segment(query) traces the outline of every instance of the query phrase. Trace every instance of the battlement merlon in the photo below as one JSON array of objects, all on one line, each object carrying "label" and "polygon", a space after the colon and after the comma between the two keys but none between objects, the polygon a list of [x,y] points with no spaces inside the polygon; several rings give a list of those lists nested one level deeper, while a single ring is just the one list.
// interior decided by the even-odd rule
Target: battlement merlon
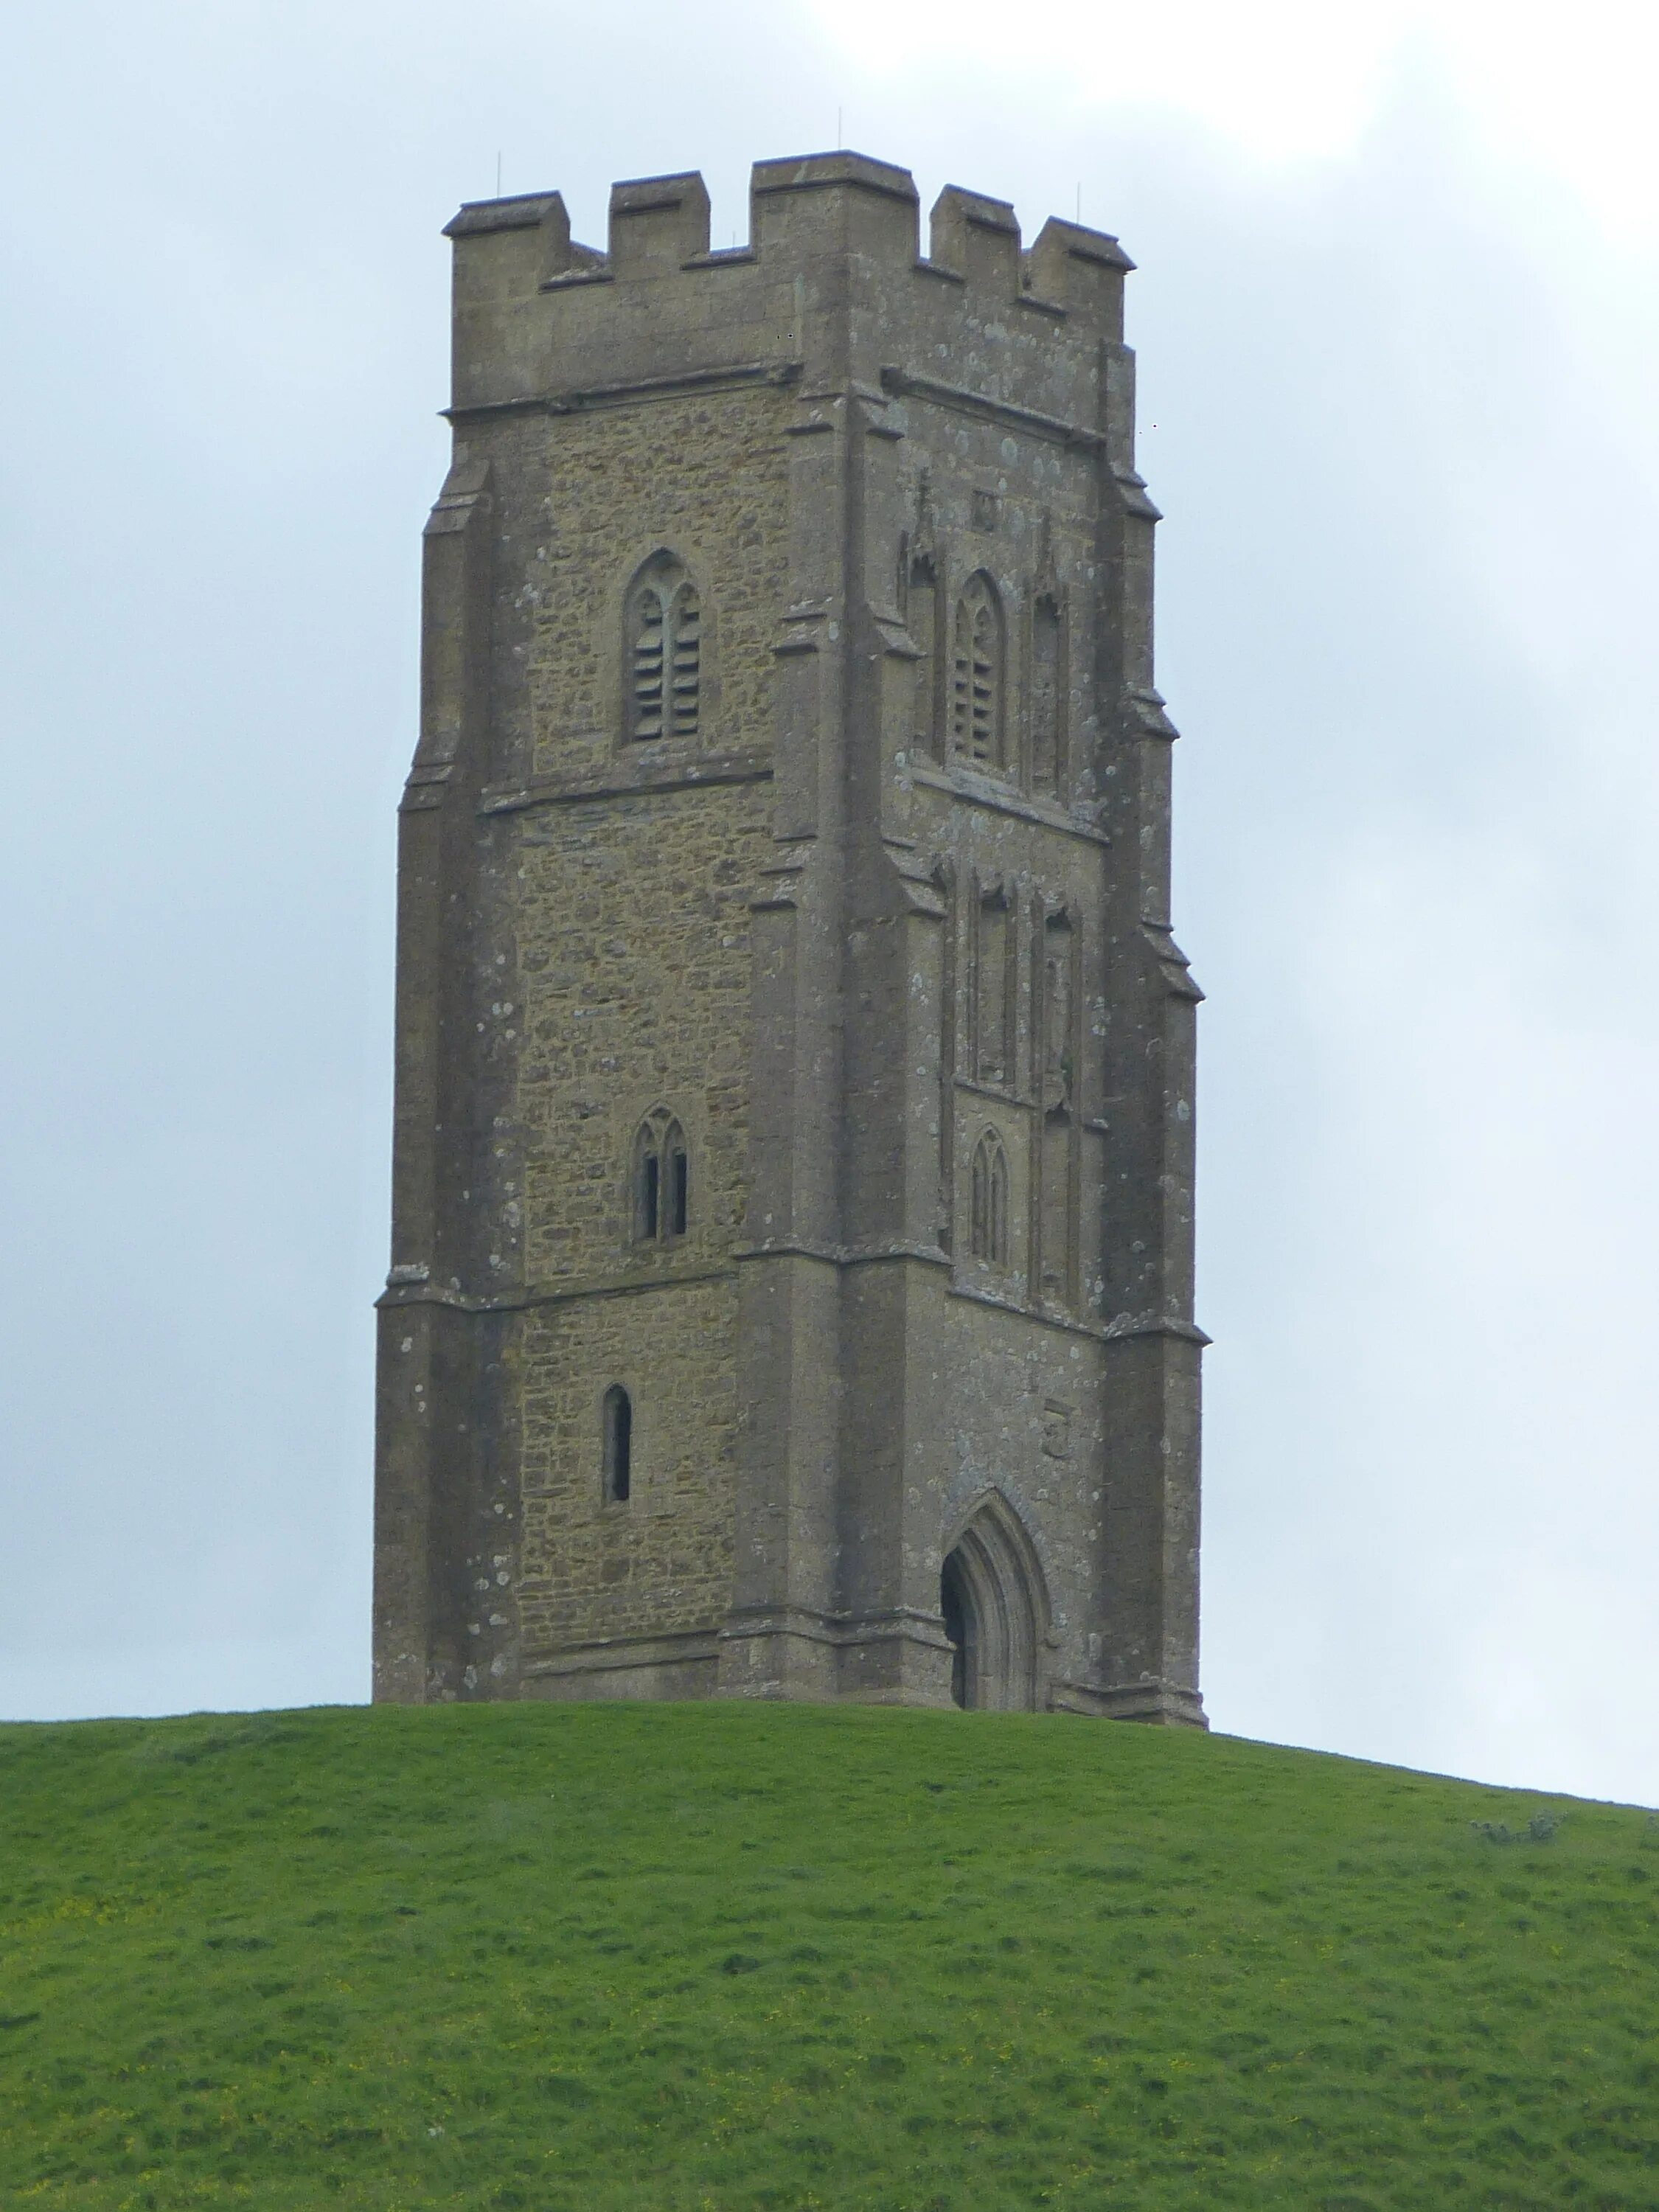
[{"label": "battlement merlon", "polygon": [[[932,210],[927,256],[921,252],[919,194],[908,170],[848,151],[756,163],[751,173],[750,242],[724,249],[710,246],[708,195],[698,172],[623,181],[612,187],[605,251],[574,240],[562,197],[551,191],[465,204],[445,230],[454,245],[454,414],[469,415],[579,405],[654,377],[714,377],[733,368],[880,385],[884,368],[913,371],[944,358],[998,377],[997,398],[1077,420],[1083,384],[1097,383],[1103,345],[1121,348],[1123,277],[1133,265],[1112,235],[1052,217],[1028,249],[1008,203],[948,185]],[[912,359],[893,359],[896,334],[908,331]],[[858,335],[890,356],[860,358]]]}]

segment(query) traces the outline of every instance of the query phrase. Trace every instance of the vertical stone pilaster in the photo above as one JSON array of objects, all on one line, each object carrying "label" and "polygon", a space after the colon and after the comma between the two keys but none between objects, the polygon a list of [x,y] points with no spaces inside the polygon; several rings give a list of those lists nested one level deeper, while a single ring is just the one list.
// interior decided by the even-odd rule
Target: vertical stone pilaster
[{"label": "vertical stone pilaster", "polygon": [[465,1523],[483,1424],[465,1417],[477,1400],[477,1322],[453,1295],[470,1220],[458,1188],[470,1155],[470,1011],[473,997],[468,956],[477,898],[459,890],[477,881],[472,787],[489,714],[491,515],[488,465],[462,457],[450,471],[424,538],[421,736],[399,815],[392,1267],[379,1321],[374,1668],[376,1698],[411,1703],[464,1694],[468,1659],[463,1626],[468,1559],[478,1548]]},{"label": "vertical stone pilaster", "polygon": [[[720,1695],[811,1699],[833,1695],[840,1350],[836,1268],[842,1232],[838,1104],[843,1091],[842,989],[845,807],[847,447],[845,395],[835,386],[841,337],[833,207],[811,204],[810,307],[797,326],[812,374],[788,429],[790,573],[777,643],[774,853],[753,903],[756,1018],[750,1079],[750,1190],[740,1261],[739,1388],[744,1422],[738,1467],[732,1601],[721,1635],[718,1685]],[[786,227],[798,211],[775,196],[768,220]]]}]

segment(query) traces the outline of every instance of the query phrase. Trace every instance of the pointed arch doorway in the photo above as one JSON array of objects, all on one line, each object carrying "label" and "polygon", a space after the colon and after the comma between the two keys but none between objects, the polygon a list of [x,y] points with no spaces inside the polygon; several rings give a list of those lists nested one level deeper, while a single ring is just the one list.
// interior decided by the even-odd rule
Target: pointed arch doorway
[{"label": "pointed arch doorway", "polygon": [[952,1696],[957,1705],[968,1709],[1036,1711],[1039,1705],[1039,1655],[1048,1624],[1048,1602],[1040,1564],[1019,1518],[999,1493],[992,1493],[972,1513],[942,1564],[940,1605],[945,1632],[953,1649]]}]

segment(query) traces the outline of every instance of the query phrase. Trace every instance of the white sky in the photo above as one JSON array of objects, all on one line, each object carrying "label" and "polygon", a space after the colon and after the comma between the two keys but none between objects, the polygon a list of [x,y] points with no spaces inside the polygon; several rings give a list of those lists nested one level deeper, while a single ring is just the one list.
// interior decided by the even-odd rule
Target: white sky
[{"label": "white sky", "polygon": [[1018,38],[1009,39],[1010,12],[996,0],[822,0],[806,10],[856,76],[915,90],[941,61],[958,83],[980,82],[1083,118],[1131,106],[1190,119],[1263,164],[1279,168],[1352,155],[1399,84],[1414,76],[1439,84],[1475,137],[1497,161],[1529,165],[1587,202],[1600,220],[1620,230],[1651,222],[1659,210],[1659,179],[1650,150],[1656,29],[1651,11],[1610,0],[1568,8],[1524,0],[1258,0],[1247,9],[1220,1],[1072,0],[1025,15]]},{"label": "white sky", "polygon": [[718,1],[642,45],[635,20],[509,0],[235,0],[119,7],[65,0],[15,27],[0,103],[9,434],[0,470],[0,643],[5,650],[0,1085],[0,1711],[21,1716],[354,1698],[366,1693],[372,1302],[384,1263],[393,805],[412,738],[417,529],[442,472],[446,218],[463,197],[553,185],[596,238],[611,178],[702,166],[721,235],[741,230],[749,161],[845,141],[915,167],[926,199],[948,179],[1015,199],[1029,231],[1077,202],[1135,255],[1130,331],[1142,357],[1142,466],[1169,518],[1162,534],[1160,678],[1179,725],[1177,930],[1204,983],[1200,1316],[1210,1330],[1205,1686],[1218,1727],[1509,1781],[1659,1802],[1659,1371],[1656,1368],[1659,710],[1659,433],[1652,397],[1659,223],[1651,16],[1632,7],[1074,6],[1006,11],[971,0]]}]

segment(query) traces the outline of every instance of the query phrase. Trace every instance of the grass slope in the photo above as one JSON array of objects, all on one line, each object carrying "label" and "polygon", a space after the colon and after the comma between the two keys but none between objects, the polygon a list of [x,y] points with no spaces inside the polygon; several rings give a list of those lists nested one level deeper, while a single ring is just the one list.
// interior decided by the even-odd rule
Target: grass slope
[{"label": "grass slope", "polygon": [[1494,1844],[1471,1820],[1521,1827],[1547,1801],[1249,1742],[1077,1720],[725,1705],[455,1708],[0,1728],[0,2203],[9,2209],[526,2207],[526,2212],[979,2212],[1002,2208],[1659,2207],[1659,1832],[1642,1813],[1575,1803],[1553,1839]]}]

